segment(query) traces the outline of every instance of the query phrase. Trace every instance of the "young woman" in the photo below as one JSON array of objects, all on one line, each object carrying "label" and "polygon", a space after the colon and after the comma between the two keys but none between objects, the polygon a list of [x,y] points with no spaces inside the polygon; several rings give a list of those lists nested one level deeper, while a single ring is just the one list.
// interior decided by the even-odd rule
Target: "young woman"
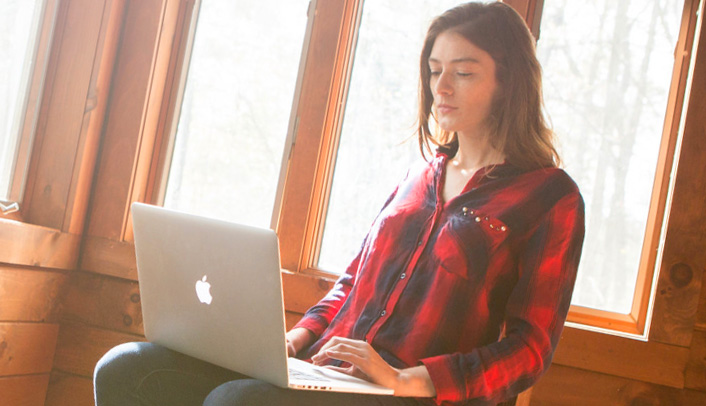
[{"label": "young woman", "polygon": [[[468,3],[447,11],[431,23],[421,55],[419,142],[422,155],[434,154],[426,164],[412,168],[390,197],[374,222],[359,253],[328,295],[309,311],[287,335],[289,354],[393,388],[395,397],[283,390],[148,343],[123,344],[107,353],[95,368],[96,405],[122,404],[289,405],[494,405],[530,387],[550,365],[570,304],[584,233],[583,201],[575,183],[556,165],[560,162],[542,112],[541,73],[532,37],[520,16],[504,3]],[[430,130],[431,120],[436,121],[437,131]]]}]

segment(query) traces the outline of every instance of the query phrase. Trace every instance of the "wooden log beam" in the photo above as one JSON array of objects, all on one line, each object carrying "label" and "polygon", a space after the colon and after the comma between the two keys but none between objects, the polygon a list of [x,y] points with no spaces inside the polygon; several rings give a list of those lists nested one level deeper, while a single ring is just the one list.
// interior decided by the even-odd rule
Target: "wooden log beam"
[{"label": "wooden log beam", "polygon": [[0,321],[49,322],[58,322],[60,295],[68,278],[65,272],[50,271],[33,268],[23,268],[0,265]]},{"label": "wooden log beam", "polygon": [[0,377],[5,376],[36,374],[48,373],[51,371],[59,328],[59,324],[33,323],[0,322]]},{"label": "wooden log beam", "polygon": [[93,395],[93,386],[92,379],[69,374],[58,371],[53,371],[50,377],[50,384],[46,396],[46,400],[43,406],[94,406]]},{"label": "wooden log beam", "polygon": [[8,264],[74,270],[77,264],[80,242],[80,235],[64,233],[58,230],[45,227],[8,220],[0,219],[0,262]]},{"label": "wooden log beam", "polygon": [[[687,389],[679,389],[598,373],[562,366],[554,364],[533,388],[530,404],[545,406],[593,406],[597,405],[604,406],[666,405],[694,406],[706,404],[706,393]],[[652,367],[642,365],[646,368]]]},{"label": "wooden log beam", "polygon": [[64,301],[64,308],[63,321],[88,325],[135,335],[143,335],[142,317],[138,284],[134,282],[111,278],[85,272],[77,271],[72,274]]},{"label": "wooden log beam", "polygon": [[115,346],[125,342],[144,341],[144,337],[112,331],[74,323],[64,323],[59,332],[53,367],[55,371],[58,370],[91,379],[96,363],[105,353]]},{"label": "wooden log beam", "polygon": [[552,363],[584,369],[677,388],[684,388],[684,371],[689,355],[689,350],[681,347],[668,345],[656,342],[644,342],[632,339],[568,327],[564,330]]},{"label": "wooden log beam", "polygon": [[0,377],[0,391],[2,404],[9,406],[44,406],[45,398],[50,377],[50,374],[45,374],[5,377]]},{"label": "wooden log beam", "polygon": [[79,265],[79,269],[99,274],[111,276],[134,281],[137,281],[137,270],[134,244],[129,242],[122,242],[106,238],[87,236],[84,238],[82,254]]}]

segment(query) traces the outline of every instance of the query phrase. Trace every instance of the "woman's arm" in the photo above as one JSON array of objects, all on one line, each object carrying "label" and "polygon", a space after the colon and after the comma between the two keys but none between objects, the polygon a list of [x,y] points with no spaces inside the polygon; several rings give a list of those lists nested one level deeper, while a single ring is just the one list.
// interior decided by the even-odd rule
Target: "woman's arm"
[{"label": "woman's arm", "polygon": [[288,356],[293,357],[301,350],[309,346],[315,341],[316,337],[311,331],[305,328],[300,327],[296,327],[286,333],[286,337],[287,347]]}]

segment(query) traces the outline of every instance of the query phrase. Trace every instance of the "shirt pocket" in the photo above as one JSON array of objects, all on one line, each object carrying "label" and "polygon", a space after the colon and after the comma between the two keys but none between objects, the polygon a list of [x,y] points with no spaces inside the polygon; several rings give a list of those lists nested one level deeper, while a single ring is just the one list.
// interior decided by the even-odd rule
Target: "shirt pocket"
[{"label": "shirt pocket", "polygon": [[451,215],[440,231],[433,249],[433,254],[438,261],[441,269],[467,279],[483,278],[487,271],[490,261],[499,248],[508,237],[511,231],[507,225],[498,219],[469,208],[462,208],[460,212]]}]

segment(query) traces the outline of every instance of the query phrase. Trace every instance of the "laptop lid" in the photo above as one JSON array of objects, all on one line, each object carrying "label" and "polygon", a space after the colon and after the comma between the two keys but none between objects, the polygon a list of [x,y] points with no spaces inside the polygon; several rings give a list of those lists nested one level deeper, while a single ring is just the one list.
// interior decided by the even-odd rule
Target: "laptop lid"
[{"label": "laptop lid", "polygon": [[135,202],[132,206],[134,234],[145,336],[148,340],[180,352],[285,388],[288,383],[286,346],[284,340],[285,329],[278,242],[276,234],[271,230],[256,228],[187,214]]}]

